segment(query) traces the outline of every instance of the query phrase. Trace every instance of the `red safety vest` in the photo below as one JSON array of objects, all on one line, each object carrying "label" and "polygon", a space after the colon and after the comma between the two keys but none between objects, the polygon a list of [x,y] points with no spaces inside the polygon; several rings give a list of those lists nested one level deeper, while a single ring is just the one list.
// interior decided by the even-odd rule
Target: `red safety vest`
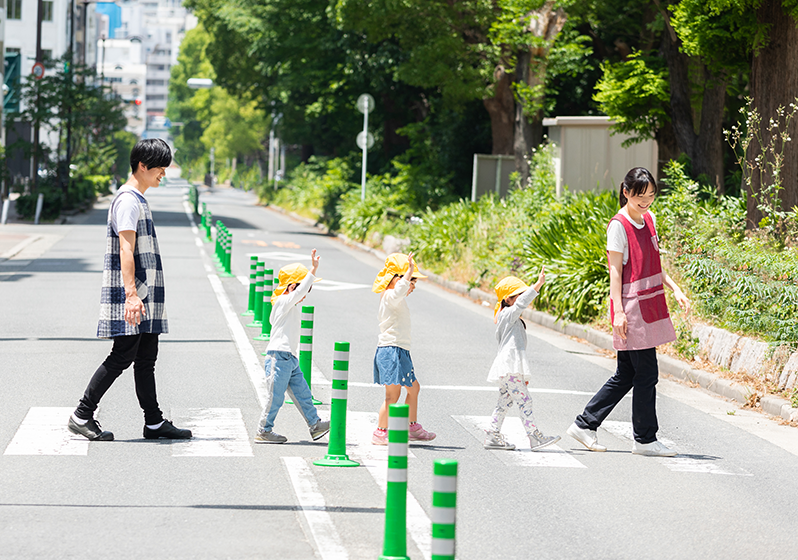
[{"label": "red safety vest", "polygon": [[[675,340],[676,336],[669,314],[664,290],[657,234],[651,217],[647,212],[644,216],[644,227],[639,229],[632,225],[627,218],[619,213],[611,219],[621,223],[627,235],[629,253],[628,260],[622,271],[622,305],[628,321],[627,340],[622,339],[613,328],[613,345],[616,350],[641,350],[655,347]],[[613,303],[610,299],[610,321],[614,316]]]}]

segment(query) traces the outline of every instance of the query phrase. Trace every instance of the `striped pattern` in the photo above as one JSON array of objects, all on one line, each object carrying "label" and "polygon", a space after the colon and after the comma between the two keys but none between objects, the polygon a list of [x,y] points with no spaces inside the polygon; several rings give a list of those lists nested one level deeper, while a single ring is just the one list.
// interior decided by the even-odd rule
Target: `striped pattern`
[{"label": "striped pattern", "polygon": [[[97,337],[102,338],[137,335],[141,333],[164,334],[169,332],[165,308],[165,290],[162,263],[151,211],[145,198],[137,192],[122,190],[113,201],[109,209],[106,239],[106,250],[103,269],[103,279]],[[124,315],[125,293],[121,270],[119,235],[112,230],[111,218],[120,196],[135,196],[139,205],[139,217],[136,228],[136,239],[134,251],[135,275],[136,286],[145,308],[146,314],[138,325],[131,325],[125,322]]]},{"label": "striped pattern", "polygon": [[257,267],[258,261],[257,256],[250,256],[250,267],[249,284],[248,301],[248,308],[244,315],[254,315],[255,305],[256,280],[257,274]]},{"label": "striped pattern", "polygon": [[432,560],[455,560],[455,533],[457,473],[458,465],[457,461],[444,459],[434,461],[432,510],[431,514],[432,526]]},{"label": "striped pattern", "polygon": [[[347,391],[349,363],[348,358],[350,346],[348,342],[335,342],[335,355],[345,359],[334,361],[331,397],[331,413],[328,452],[324,459],[314,462],[315,465],[324,466],[355,467],[360,466],[358,462],[350,459],[346,453],[346,427],[347,405]],[[309,382],[310,372],[309,365],[307,378]]]},{"label": "striped pattern", "polygon": [[407,486],[409,406],[405,404],[391,404],[389,408],[388,433],[388,450],[386,504],[384,543],[382,557],[395,558],[407,558],[407,544],[406,540],[407,520]]}]

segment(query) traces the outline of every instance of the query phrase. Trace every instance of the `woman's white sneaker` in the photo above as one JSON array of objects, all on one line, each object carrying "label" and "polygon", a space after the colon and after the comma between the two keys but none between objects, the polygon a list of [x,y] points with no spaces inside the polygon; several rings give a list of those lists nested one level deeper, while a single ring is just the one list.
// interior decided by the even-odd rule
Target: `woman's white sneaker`
[{"label": "woman's white sneaker", "polygon": [[677,455],[676,451],[669,448],[660,442],[655,440],[654,442],[645,444],[634,441],[632,451],[633,454],[648,456],[663,457],[672,457]]},{"label": "woman's white sneaker", "polygon": [[592,430],[583,429],[579,427],[574,423],[566,430],[566,434],[573,438],[580,443],[585,446],[588,450],[596,452],[603,452],[608,449],[604,446],[598,444],[597,437],[597,432]]}]

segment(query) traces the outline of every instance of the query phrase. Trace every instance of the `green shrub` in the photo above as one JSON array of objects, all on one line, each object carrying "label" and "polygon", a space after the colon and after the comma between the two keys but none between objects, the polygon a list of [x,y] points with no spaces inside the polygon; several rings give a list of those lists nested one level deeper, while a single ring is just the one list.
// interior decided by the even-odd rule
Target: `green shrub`
[{"label": "green shrub", "polygon": [[[62,207],[62,198],[60,192],[49,189],[41,189],[40,192],[44,194],[43,201],[42,212],[40,219],[44,221],[51,221],[57,219],[60,215]],[[25,194],[16,199],[15,206],[16,212],[21,219],[32,220],[35,218],[35,213],[38,196],[38,194]]]},{"label": "green shrub", "polygon": [[546,266],[547,277],[538,302],[562,318],[573,321],[588,322],[606,310],[609,291],[609,281],[606,252],[606,226],[619,209],[614,191],[567,194],[562,203],[553,207],[551,213],[539,224],[533,227],[524,237],[524,269],[529,279],[536,278],[541,266]]}]

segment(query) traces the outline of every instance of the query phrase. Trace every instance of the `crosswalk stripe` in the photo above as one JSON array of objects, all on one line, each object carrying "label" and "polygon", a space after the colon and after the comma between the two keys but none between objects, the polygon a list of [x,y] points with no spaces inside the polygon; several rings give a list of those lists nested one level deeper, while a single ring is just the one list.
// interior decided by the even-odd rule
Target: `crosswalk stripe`
[{"label": "crosswalk stripe", "polygon": [[326,504],[312,471],[304,457],[281,457],[291,482],[298,501],[315,543],[315,549],[323,560],[345,560],[350,557],[343,545],[330,515],[326,509]]},{"label": "crosswalk stripe", "polygon": [[193,408],[191,409],[173,409],[172,414],[176,425],[189,429],[193,432],[193,438],[189,440],[173,440],[172,445],[172,455],[176,457],[253,457],[253,452],[240,409],[236,408]]},{"label": "crosswalk stripe", "polygon": [[[532,451],[529,441],[520,418],[514,417],[507,417],[504,422],[502,432],[505,436],[506,440],[516,445],[516,451],[506,451],[502,450],[491,452],[505,464],[512,466],[575,468],[585,468],[587,467],[557,445],[551,445],[538,451]],[[458,423],[482,443],[484,439],[491,420],[491,416],[452,416]]]},{"label": "crosswalk stripe", "polygon": [[[682,452],[674,457],[655,458],[673,472],[683,472],[702,473],[720,475],[754,476],[743,469],[737,468],[733,471],[716,463],[717,457]],[[633,428],[631,422],[611,421],[603,421],[601,427],[610,433],[630,443],[633,441]],[[658,440],[668,447],[679,450],[679,446],[659,432]]]},{"label": "crosswalk stripe", "polygon": [[70,414],[74,411],[74,407],[31,407],[15,435],[5,450],[4,455],[62,455],[87,456],[90,441],[81,436],[75,435],[68,431],[67,424]]}]

